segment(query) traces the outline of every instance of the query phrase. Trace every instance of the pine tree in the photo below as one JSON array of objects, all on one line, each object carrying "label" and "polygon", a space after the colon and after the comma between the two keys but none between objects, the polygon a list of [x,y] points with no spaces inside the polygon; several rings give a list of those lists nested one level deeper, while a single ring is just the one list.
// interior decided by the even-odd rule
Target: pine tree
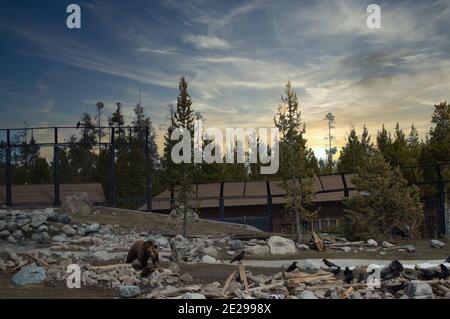
[{"label": "pine tree", "polygon": [[403,178],[402,174],[398,167],[392,168],[384,159],[380,153],[376,153],[368,159],[366,165],[358,168],[358,174],[352,181],[358,190],[358,194],[345,201],[347,205],[346,214],[348,220],[347,229],[351,237],[360,239],[375,238],[382,239],[392,234],[394,228],[399,228],[408,232],[412,235],[417,234],[420,229],[423,218],[423,209],[420,199],[420,193],[418,188],[414,186],[408,186],[407,180]]},{"label": "pine tree", "polygon": [[310,219],[316,213],[310,211],[309,207],[315,195],[312,186],[314,171],[309,166],[307,155],[306,140],[303,136],[305,132],[305,126],[301,118],[297,96],[293,90],[290,82],[288,82],[285,89],[285,96],[281,97],[282,103],[274,120],[274,122],[281,134],[280,148],[280,162],[279,175],[282,179],[281,185],[286,192],[287,201],[286,206],[287,211],[294,215],[296,223],[296,232],[298,241],[303,240],[303,222]]},{"label": "pine tree", "polygon": [[347,144],[341,149],[340,155],[337,166],[339,172],[343,172],[345,173],[352,172],[356,172],[357,168],[365,163],[367,159],[371,152],[370,147],[370,137],[368,134],[367,129],[363,130],[362,141],[360,141],[355,129],[356,128],[352,128],[348,137],[347,138]]}]

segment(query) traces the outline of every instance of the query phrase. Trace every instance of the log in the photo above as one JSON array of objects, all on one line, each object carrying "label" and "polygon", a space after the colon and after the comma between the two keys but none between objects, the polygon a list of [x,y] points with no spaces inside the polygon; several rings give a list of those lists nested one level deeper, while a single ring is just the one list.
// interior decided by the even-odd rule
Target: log
[{"label": "log", "polygon": [[319,280],[324,280],[335,279],[334,275],[332,274],[323,274],[321,275],[315,275],[302,277],[296,278],[288,279],[288,284],[291,285],[296,285],[302,283],[308,283]]},{"label": "log", "polygon": [[245,290],[248,290],[249,288],[249,286],[245,269],[245,266],[241,263],[239,263],[238,268],[241,281],[242,282],[244,283]]},{"label": "log", "polygon": [[176,246],[176,243],[175,238],[171,238],[169,242],[171,251],[171,256],[173,261],[175,262],[179,262],[179,257],[180,255],[178,250]]},{"label": "log", "polygon": [[325,247],[322,241],[318,235],[314,232],[312,232],[313,241],[316,248],[319,252],[325,251]]},{"label": "log", "polygon": [[342,292],[341,297],[343,299],[348,299],[350,295],[353,291],[353,287],[349,287],[349,288]]},{"label": "log", "polygon": [[363,241],[358,241],[356,242],[351,242],[335,243],[328,246],[331,248],[339,248],[349,246],[361,246],[365,245],[365,242]]},{"label": "log", "polygon": [[15,272],[21,268],[31,263],[31,261],[30,260],[26,260],[24,261],[20,264],[11,270],[10,272]]},{"label": "log", "polygon": [[279,282],[272,284],[258,287],[252,288],[247,290],[248,294],[249,293],[256,291],[263,290],[268,290],[281,287],[284,287],[284,282]]},{"label": "log", "polygon": [[49,264],[40,259],[39,258],[32,255],[28,253],[25,255],[31,258],[36,262],[42,266],[47,267],[49,267]]},{"label": "log", "polygon": [[226,293],[226,291],[231,283],[231,282],[235,276],[237,271],[236,270],[232,272],[227,279],[222,290],[222,294],[225,295]]}]

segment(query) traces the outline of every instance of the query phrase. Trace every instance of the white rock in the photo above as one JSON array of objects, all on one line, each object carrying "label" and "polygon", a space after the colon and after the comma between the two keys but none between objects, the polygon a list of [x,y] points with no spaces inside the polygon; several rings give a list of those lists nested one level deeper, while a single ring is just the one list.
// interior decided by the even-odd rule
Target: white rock
[{"label": "white rock", "polygon": [[300,251],[301,250],[305,251],[309,250],[309,246],[305,244],[298,244],[297,247]]},{"label": "white rock", "polygon": [[271,236],[268,241],[268,244],[270,249],[270,253],[276,255],[278,255],[295,254],[296,250],[295,243],[290,239],[285,238],[278,236]]},{"label": "white rock", "polygon": [[370,247],[377,247],[378,245],[378,244],[374,239],[370,239],[367,241],[367,245]]},{"label": "white rock", "polygon": [[390,243],[386,241],[382,241],[382,244],[381,245],[385,248],[387,248],[395,246],[395,245]]},{"label": "white rock", "polygon": [[213,257],[217,257],[218,256],[218,252],[216,248],[209,246],[211,247],[206,247],[202,248],[202,252],[206,255],[209,255]]},{"label": "white rock", "polygon": [[69,236],[73,236],[76,235],[77,232],[70,226],[68,225],[64,225],[62,228],[62,230],[65,234]]},{"label": "white rock", "polygon": [[208,255],[206,255],[202,257],[202,262],[205,263],[217,263],[217,260],[214,258]]},{"label": "white rock", "polygon": [[408,284],[407,289],[407,294],[410,299],[434,299],[434,296],[432,288],[428,283],[420,281],[412,281]]},{"label": "white rock", "polygon": [[270,250],[268,246],[257,245],[255,246],[248,247],[244,250],[248,253],[252,255],[268,255],[270,252]]},{"label": "white rock", "polygon": [[430,247],[435,248],[442,248],[446,245],[444,243],[438,240],[432,239],[430,242]]}]

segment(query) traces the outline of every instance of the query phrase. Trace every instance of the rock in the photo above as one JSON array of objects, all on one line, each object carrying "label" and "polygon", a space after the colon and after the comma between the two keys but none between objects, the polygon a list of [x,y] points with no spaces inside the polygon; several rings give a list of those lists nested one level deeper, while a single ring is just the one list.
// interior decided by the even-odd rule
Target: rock
[{"label": "rock", "polygon": [[46,232],[42,232],[40,233],[33,233],[31,237],[31,240],[40,243],[47,241],[50,237],[48,233]]},{"label": "rock", "polygon": [[367,245],[370,247],[377,247],[378,245],[378,244],[374,239],[370,239],[367,241]]},{"label": "rock", "polygon": [[52,239],[53,242],[58,243],[62,243],[66,241],[67,240],[65,236],[61,235],[56,235],[58,236],[53,236]]},{"label": "rock", "polygon": [[297,247],[300,251],[301,250],[306,251],[310,249],[308,245],[304,244],[298,244]]},{"label": "rock", "polygon": [[217,257],[218,255],[218,250],[213,247],[205,247],[201,249],[203,250],[202,251],[205,255],[209,255],[213,257]]},{"label": "rock", "polygon": [[193,277],[188,273],[184,273],[186,274],[183,274],[180,278],[181,281],[186,282],[191,282],[193,281]]},{"label": "rock", "polygon": [[23,238],[24,235],[23,234],[22,230],[19,229],[17,230],[13,233],[11,235],[14,239],[18,240],[22,238]]},{"label": "rock", "polygon": [[47,221],[56,222],[65,224],[69,224],[72,218],[71,217],[68,213],[64,212],[59,212],[52,210],[51,212],[47,214]]},{"label": "rock", "polygon": [[430,247],[435,248],[439,248],[439,249],[444,247],[445,245],[444,243],[438,240],[432,239],[430,242]]},{"label": "rock", "polygon": [[206,285],[202,287],[201,291],[204,295],[209,296],[222,296],[221,289],[220,290],[221,284],[218,282],[213,282],[211,283]]},{"label": "rock", "polygon": [[68,225],[64,225],[62,228],[62,230],[65,234],[69,236],[73,236],[77,234],[77,233],[72,227]]},{"label": "rock", "polygon": [[8,237],[10,234],[10,233],[7,229],[3,229],[5,230],[0,231],[0,239],[4,239]]},{"label": "rock", "polygon": [[214,258],[208,255],[206,255],[202,257],[202,262],[205,263],[217,263],[217,260]]},{"label": "rock", "polygon": [[299,295],[298,296],[299,299],[320,299],[311,291],[306,290],[300,293],[302,294]]},{"label": "rock", "polygon": [[42,282],[46,279],[46,273],[43,267],[26,267],[21,270],[12,277],[12,281],[17,285],[21,286],[31,284],[38,284]]},{"label": "rock", "polygon": [[93,211],[93,210],[89,202],[87,193],[83,192],[82,193],[78,193],[71,196],[67,196],[63,202],[61,207],[62,211],[71,215],[89,216]]},{"label": "rock", "polygon": [[100,261],[109,261],[113,259],[114,259],[112,255],[113,254],[111,254],[104,250],[100,250],[91,254],[91,256],[95,259],[99,260]]},{"label": "rock", "polygon": [[317,262],[312,260],[306,259],[303,264],[303,268],[307,270],[317,270],[321,269],[321,265]]},{"label": "rock", "polygon": [[30,223],[32,227],[36,229],[37,228],[43,224],[46,223],[47,219],[48,218],[42,215],[39,215],[33,218],[32,217],[31,223]]},{"label": "rock", "polygon": [[348,253],[352,251],[352,248],[347,246],[343,246],[345,247],[339,247],[339,249],[345,253]]},{"label": "rock", "polygon": [[181,297],[183,299],[206,299],[206,298],[203,294],[197,293],[188,292],[184,293]]},{"label": "rock", "polygon": [[295,254],[296,250],[294,241],[290,239],[285,238],[278,236],[271,236],[268,241],[268,245],[270,249],[270,253],[276,255],[278,255]]},{"label": "rock", "polygon": [[17,222],[17,227],[21,228],[26,225],[30,223],[31,221],[30,219],[24,218],[26,219],[22,219]]},{"label": "rock", "polygon": [[0,220],[0,231],[4,230],[6,227],[6,221]]},{"label": "rock", "polygon": [[17,227],[18,227],[16,222],[11,221],[6,224],[6,229],[11,233],[13,233],[16,229],[17,231]]},{"label": "rock", "polygon": [[407,287],[407,294],[410,299],[434,299],[434,296],[432,288],[428,283],[420,281],[410,281]]},{"label": "rock", "polygon": [[100,229],[100,225],[98,223],[94,223],[92,224],[85,228],[87,229],[85,231],[86,235],[87,235],[98,232]]},{"label": "rock", "polygon": [[395,246],[395,245],[390,243],[386,241],[382,241],[382,244],[381,244],[383,248],[389,248]]},{"label": "rock", "polygon": [[406,245],[408,246],[405,246],[406,251],[409,253],[414,253],[416,249],[415,246],[411,245]]},{"label": "rock", "polygon": [[123,298],[132,298],[137,296],[141,294],[141,290],[140,289],[138,286],[128,285],[124,285],[119,288],[120,296]]},{"label": "rock", "polygon": [[268,255],[270,252],[270,250],[268,246],[257,245],[255,246],[248,247],[244,250],[248,253],[252,255]]},{"label": "rock", "polygon": [[39,226],[37,230],[35,231],[38,232],[48,232],[48,226],[43,224],[44,225]]},{"label": "rock", "polygon": [[79,227],[77,230],[77,234],[80,236],[85,236],[86,234],[86,229],[83,227]]},{"label": "rock", "polygon": [[237,240],[232,240],[230,244],[232,250],[242,250],[246,247],[245,246],[242,242],[243,241]]},{"label": "rock", "polygon": [[8,235],[7,241],[12,244],[17,244],[17,239],[10,235],[9,237]]}]

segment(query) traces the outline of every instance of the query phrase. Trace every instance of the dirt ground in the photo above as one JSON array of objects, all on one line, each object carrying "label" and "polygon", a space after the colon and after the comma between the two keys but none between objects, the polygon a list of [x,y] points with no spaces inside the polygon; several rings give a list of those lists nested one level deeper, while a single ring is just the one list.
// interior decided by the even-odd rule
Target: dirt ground
[{"label": "dirt ground", "polygon": [[[96,222],[102,224],[118,225],[125,227],[133,228],[140,231],[152,231],[160,233],[164,235],[174,235],[182,233],[182,224],[174,222],[166,215],[139,211],[105,207],[99,207],[97,214],[86,216],[73,216],[75,222]],[[188,235],[193,236],[214,236],[237,235],[250,235],[266,237],[270,236],[269,234],[259,231],[250,230],[238,225],[222,223],[201,219],[198,223],[188,223],[187,228]]]}]

